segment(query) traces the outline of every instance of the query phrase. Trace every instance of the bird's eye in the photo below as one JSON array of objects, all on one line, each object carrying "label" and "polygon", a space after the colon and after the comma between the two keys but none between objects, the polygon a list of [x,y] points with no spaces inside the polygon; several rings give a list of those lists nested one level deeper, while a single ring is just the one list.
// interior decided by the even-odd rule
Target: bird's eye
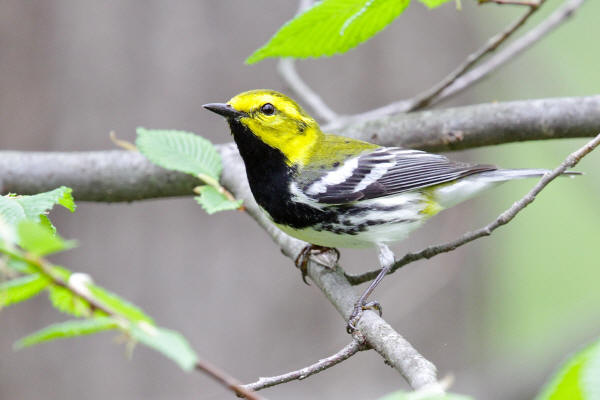
[{"label": "bird's eye", "polygon": [[275,111],[275,110],[274,106],[270,103],[266,103],[262,105],[260,109],[263,114],[268,115],[272,115]]}]

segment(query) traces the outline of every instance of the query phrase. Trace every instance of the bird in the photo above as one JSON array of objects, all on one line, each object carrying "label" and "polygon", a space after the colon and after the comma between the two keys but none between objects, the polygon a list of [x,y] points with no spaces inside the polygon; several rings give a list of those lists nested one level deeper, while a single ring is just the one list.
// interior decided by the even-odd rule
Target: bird
[{"label": "bird", "polygon": [[246,169],[246,174],[251,191],[260,208],[277,227],[291,236],[309,243],[296,257],[296,264],[302,271],[302,277],[305,281],[308,258],[313,254],[331,250],[339,254],[337,248],[377,248],[381,272],[358,299],[347,322],[347,332],[353,332],[363,311],[370,308],[381,312],[381,306],[376,302],[367,302],[368,297],[394,264],[394,255],[388,245],[403,239],[434,215],[503,182],[516,179],[542,176],[548,170],[538,169],[503,169],[487,164],[473,164],[451,160],[444,156],[413,149],[383,146],[351,138],[323,132],[316,120],[291,98],[274,90],[258,89],[240,93],[225,103],[204,104],[204,108],[225,117]]}]

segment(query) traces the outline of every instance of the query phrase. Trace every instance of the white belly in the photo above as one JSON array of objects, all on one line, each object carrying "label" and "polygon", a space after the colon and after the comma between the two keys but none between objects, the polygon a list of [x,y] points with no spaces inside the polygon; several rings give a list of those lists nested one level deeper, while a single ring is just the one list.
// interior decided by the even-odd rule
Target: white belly
[{"label": "white belly", "polygon": [[373,247],[378,243],[390,244],[405,239],[412,230],[416,229],[422,224],[423,220],[407,223],[383,224],[370,227],[366,230],[353,235],[347,234],[339,234],[324,230],[319,231],[309,228],[297,229],[282,225],[276,224],[280,229],[289,235],[299,239],[310,243],[327,247],[344,248],[362,248]]},{"label": "white belly", "polygon": [[405,239],[409,233],[420,226],[427,217],[423,212],[427,205],[425,197],[421,192],[411,192],[393,196],[384,197],[358,202],[357,206],[369,212],[340,214],[339,221],[332,223],[326,223],[319,227],[310,227],[298,229],[287,226],[276,224],[280,229],[291,236],[310,243],[327,247],[354,248],[374,247],[378,243],[390,244]]}]

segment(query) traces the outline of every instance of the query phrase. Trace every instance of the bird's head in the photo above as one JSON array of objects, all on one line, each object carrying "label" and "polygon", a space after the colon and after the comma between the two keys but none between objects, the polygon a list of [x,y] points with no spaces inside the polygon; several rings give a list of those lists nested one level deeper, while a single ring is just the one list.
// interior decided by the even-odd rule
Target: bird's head
[{"label": "bird's head", "polygon": [[312,149],[322,135],[318,123],[310,116],[294,101],[281,93],[270,90],[253,90],[238,94],[226,103],[218,103],[204,104],[205,108],[223,116],[229,121],[233,135],[251,134],[269,146],[281,151],[285,157],[288,164],[303,164],[309,156]]}]

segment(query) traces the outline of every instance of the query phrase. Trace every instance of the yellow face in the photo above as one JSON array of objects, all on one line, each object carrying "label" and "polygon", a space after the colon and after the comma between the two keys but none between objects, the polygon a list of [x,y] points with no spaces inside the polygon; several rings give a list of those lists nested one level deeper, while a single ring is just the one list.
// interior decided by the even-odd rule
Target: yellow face
[{"label": "yellow face", "polygon": [[295,102],[283,94],[269,90],[253,90],[239,94],[231,99],[227,104],[237,111],[243,112],[247,115],[240,118],[240,122],[252,131],[252,133],[268,145],[281,151],[286,158],[286,162],[290,165],[297,164],[304,164],[308,159],[318,138],[322,134],[316,121],[311,117]]}]

